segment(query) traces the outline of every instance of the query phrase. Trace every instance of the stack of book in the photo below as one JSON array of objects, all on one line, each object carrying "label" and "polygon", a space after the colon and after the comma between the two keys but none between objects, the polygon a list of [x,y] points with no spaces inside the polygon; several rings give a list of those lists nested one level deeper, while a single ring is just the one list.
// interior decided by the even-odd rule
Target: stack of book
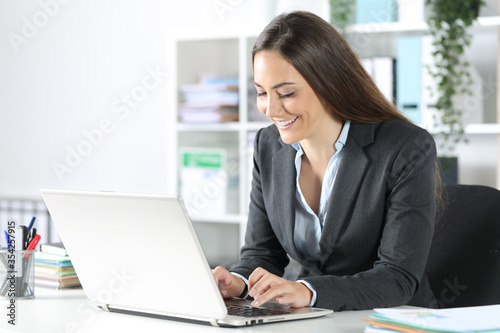
[{"label": "stack of book", "polygon": [[53,288],[58,289],[81,287],[80,281],[77,276],[71,261],[62,243],[54,243],[52,244],[42,244],[39,251],[35,253],[35,282],[36,286]]},{"label": "stack of book", "polygon": [[214,123],[221,122],[238,121],[238,107],[239,101],[238,78],[224,78],[216,79],[206,80],[198,84],[187,84],[180,87],[181,98],[182,102],[179,106],[178,115],[179,113],[179,121],[186,123]]},{"label": "stack of book", "polygon": [[365,329],[364,333],[395,333],[399,332],[410,333],[486,333],[500,332],[500,304],[494,305],[440,309],[413,308],[409,309],[375,309],[375,314],[371,315],[369,319],[364,319],[368,323]]}]

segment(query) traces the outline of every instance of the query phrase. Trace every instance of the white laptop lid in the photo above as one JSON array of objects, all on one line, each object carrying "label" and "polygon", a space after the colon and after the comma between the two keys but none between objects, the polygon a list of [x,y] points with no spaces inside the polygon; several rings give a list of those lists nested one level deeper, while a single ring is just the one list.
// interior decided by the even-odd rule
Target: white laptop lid
[{"label": "white laptop lid", "polygon": [[74,266],[86,295],[100,306],[112,305],[120,308],[150,313],[155,313],[212,320],[226,317],[227,311],[181,199],[174,196],[75,191],[42,189],[41,193]]}]

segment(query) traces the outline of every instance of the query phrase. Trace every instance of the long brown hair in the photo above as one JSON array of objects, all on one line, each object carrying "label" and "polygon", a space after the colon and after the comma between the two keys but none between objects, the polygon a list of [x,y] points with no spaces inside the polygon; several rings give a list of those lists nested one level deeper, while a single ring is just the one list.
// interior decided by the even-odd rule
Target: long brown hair
[{"label": "long brown hair", "polygon": [[253,47],[252,60],[259,51],[265,50],[277,52],[289,61],[304,78],[331,112],[339,119],[344,121],[349,120],[360,122],[375,122],[393,118],[407,119],[384,96],[359,61],[357,56],[345,40],[332,25],[313,13],[301,11],[295,11],[282,14],[274,18],[261,33]]},{"label": "long brown hair", "polygon": [[[349,120],[357,122],[377,122],[394,118],[402,119],[409,121],[394,105],[391,101],[387,100],[360,62],[357,56],[346,41],[334,27],[318,16],[312,13],[303,11],[293,11],[276,16],[265,28],[259,36],[252,50],[252,63],[258,52],[265,50],[277,52],[291,63],[304,78],[335,117],[343,121]],[[436,160],[435,183],[435,195],[438,213],[443,207],[441,192],[442,185],[439,165]]]}]

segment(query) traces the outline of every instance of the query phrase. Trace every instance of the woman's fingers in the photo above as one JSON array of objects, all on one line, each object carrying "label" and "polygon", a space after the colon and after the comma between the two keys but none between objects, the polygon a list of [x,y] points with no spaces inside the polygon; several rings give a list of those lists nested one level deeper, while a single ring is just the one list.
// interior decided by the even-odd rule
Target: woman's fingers
[{"label": "woman's fingers", "polygon": [[235,297],[240,296],[243,291],[245,287],[245,282],[238,277],[234,276],[228,271],[224,267],[219,266],[212,270],[215,280],[221,293],[224,298]]},{"label": "woman's fingers", "polygon": [[257,268],[252,274],[249,279],[250,296],[255,298],[251,305],[257,307],[269,301],[273,300],[281,304],[287,304],[293,307],[299,307],[308,306],[311,300],[312,296],[311,290],[301,283],[289,281],[272,274],[261,268]]}]

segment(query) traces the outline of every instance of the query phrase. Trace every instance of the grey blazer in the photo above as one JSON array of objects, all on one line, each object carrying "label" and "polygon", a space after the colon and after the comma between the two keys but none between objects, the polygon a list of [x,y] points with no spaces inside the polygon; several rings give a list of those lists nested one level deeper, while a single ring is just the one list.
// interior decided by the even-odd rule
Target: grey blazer
[{"label": "grey blazer", "polygon": [[352,122],[336,179],[327,207],[327,216],[320,241],[321,258],[302,258],[293,241],[295,214],[296,173],[294,161],[297,150],[281,141],[277,128],[273,125],[258,131],[255,141],[253,179],[245,243],[241,251],[241,260],[230,270],[248,278],[255,268],[261,267],[281,277],[289,261],[288,255],[300,263],[302,268],[298,278],[307,281],[317,292],[316,307],[329,308],[338,311],[356,309],[366,309],[404,305],[431,306],[434,297],[426,279],[423,275],[433,234],[436,208],[434,195],[436,150],[434,140],[428,132],[399,118],[376,123],[358,123]]}]

